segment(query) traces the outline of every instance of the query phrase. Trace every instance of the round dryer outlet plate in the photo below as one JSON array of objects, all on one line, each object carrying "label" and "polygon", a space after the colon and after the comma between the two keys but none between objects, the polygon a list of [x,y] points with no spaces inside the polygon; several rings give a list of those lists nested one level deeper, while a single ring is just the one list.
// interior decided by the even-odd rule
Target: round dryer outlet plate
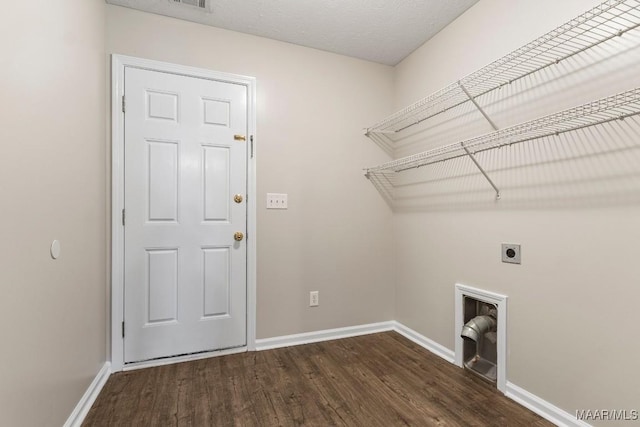
[{"label": "round dryer outlet plate", "polygon": [[521,264],[521,250],[519,244],[502,244],[502,262],[506,263]]}]

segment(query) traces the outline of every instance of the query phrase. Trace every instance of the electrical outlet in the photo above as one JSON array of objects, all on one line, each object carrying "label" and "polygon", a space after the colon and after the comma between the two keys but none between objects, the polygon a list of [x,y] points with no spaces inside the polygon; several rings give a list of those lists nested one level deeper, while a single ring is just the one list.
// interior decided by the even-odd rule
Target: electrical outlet
[{"label": "electrical outlet", "polygon": [[319,306],[319,291],[311,291],[310,294],[309,306],[313,307],[318,306]]},{"label": "electrical outlet", "polygon": [[519,244],[502,244],[502,262],[509,263],[517,264],[521,264],[521,252]]},{"label": "electrical outlet", "polygon": [[267,193],[266,206],[267,209],[288,209],[288,194],[276,193]]}]

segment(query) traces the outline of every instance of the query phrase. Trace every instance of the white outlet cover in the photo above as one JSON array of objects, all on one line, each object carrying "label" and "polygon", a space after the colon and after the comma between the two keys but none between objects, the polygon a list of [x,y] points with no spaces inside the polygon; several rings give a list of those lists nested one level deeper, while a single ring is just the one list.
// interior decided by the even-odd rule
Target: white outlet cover
[{"label": "white outlet cover", "polygon": [[267,193],[266,204],[266,209],[288,209],[288,194],[282,193]]},{"label": "white outlet cover", "polygon": [[313,307],[319,306],[319,291],[311,291],[310,294],[310,300],[309,304],[312,308]]}]

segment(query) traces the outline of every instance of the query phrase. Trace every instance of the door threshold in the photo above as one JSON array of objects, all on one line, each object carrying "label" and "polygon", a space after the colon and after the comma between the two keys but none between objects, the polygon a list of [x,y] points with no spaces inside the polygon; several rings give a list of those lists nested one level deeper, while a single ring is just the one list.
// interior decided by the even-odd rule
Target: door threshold
[{"label": "door threshold", "polygon": [[129,371],[146,368],[161,366],[180,363],[215,357],[247,352],[249,347],[243,346],[241,347],[237,347],[226,349],[202,352],[192,354],[155,359],[145,361],[126,363],[121,371]]}]

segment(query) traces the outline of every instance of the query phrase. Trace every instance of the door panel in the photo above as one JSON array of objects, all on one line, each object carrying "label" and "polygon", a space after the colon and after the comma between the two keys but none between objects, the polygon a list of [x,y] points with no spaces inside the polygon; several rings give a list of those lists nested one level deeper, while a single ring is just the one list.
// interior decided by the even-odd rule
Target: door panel
[{"label": "door panel", "polygon": [[247,95],[246,86],[127,67],[125,71],[125,93],[127,108],[125,115],[125,330],[125,363],[246,345],[246,243],[234,241],[234,232],[246,232],[246,204],[233,202],[233,194],[246,194],[247,147],[245,141],[235,140],[234,135],[247,135]]},{"label": "door panel", "polygon": [[228,147],[203,146],[204,170],[203,194],[204,206],[204,221],[229,221],[230,217],[230,211],[231,197],[229,191],[230,169],[230,155]]},{"label": "door panel", "polygon": [[220,316],[229,315],[230,263],[230,252],[229,248],[204,248],[203,251],[204,272],[203,277],[203,298],[204,302],[203,313],[203,317]]},{"label": "door panel", "polygon": [[210,99],[203,98],[204,112],[204,123],[210,125],[215,125],[229,127],[230,121],[230,103],[224,100]]},{"label": "door panel", "polygon": [[146,305],[148,308],[148,316],[145,326],[155,323],[164,322],[171,322],[177,320],[178,262],[178,249],[167,249],[151,250],[147,249],[147,288],[148,300]]},{"label": "door panel", "polygon": [[148,180],[146,184],[147,189],[148,211],[148,221],[176,221],[178,209],[178,169],[179,143],[176,141],[161,141],[147,140],[147,154]]}]

